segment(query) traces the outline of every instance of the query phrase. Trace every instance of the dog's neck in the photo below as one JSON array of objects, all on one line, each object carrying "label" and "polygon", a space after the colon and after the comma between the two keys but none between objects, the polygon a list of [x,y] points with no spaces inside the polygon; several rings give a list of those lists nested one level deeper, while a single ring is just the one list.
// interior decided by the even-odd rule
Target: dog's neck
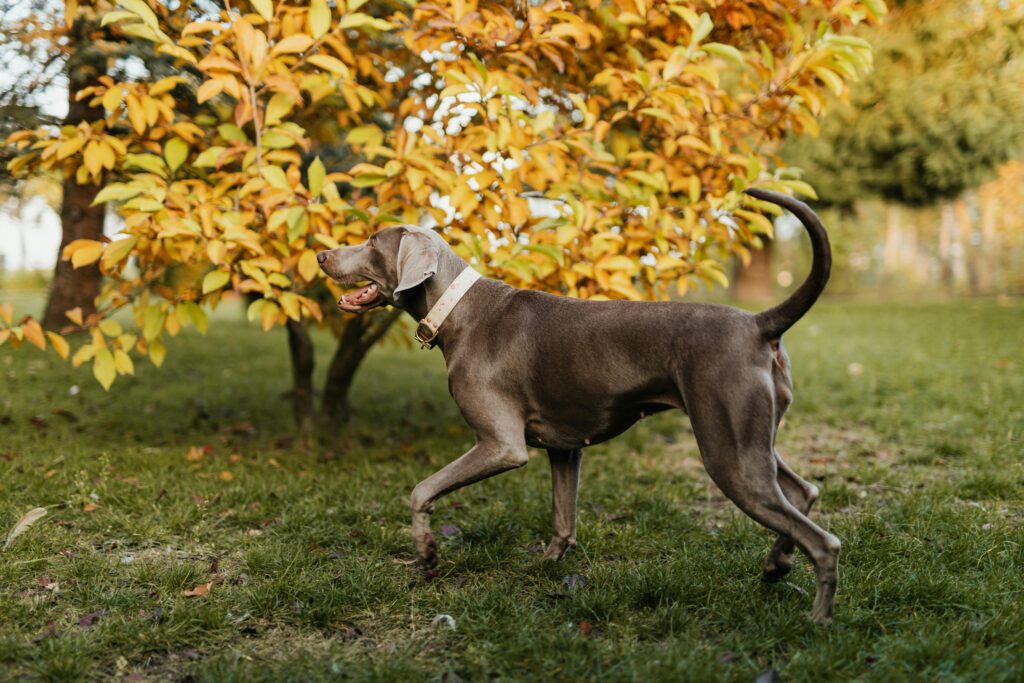
[{"label": "dog's neck", "polygon": [[449,249],[443,249],[439,257],[436,273],[413,291],[409,291],[408,302],[404,302],[402,308],[418,321],[425,317],[441,296],[456,278],[469,264]]}]

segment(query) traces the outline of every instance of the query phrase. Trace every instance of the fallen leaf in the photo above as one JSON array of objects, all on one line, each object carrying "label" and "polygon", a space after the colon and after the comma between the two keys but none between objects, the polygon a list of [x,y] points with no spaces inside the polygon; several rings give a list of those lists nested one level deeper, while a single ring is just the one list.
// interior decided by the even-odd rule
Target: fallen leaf
[{"label": "fallen leaf", "polygon": [[276,459],[272,458],[268,458],[267,463],[269,465],[280,470],[281,466]]},{"label": "fallen leaf", "polygon": [[457,525],[451,524],[445,524],[440,527],[440,532],[442,536],[449,537],[455,536],[461,533],[461,529]]},{"label": "fallen leaf", "polygon": [[230,472],[225,470],[220,472],[218,476],[220,480],[225,481],[231,481],[234,479],[234,475]]},{"label": "fallen leaf", "polygon": [[57,470],[55,470],[51,469],[45,473],[45,477],[47,478],[51,478],[57,474]]},{"label": "fallen leaf", "polygon": [[78,416],[66,409],[62,408],[56,408],[51,411],[53,415],[55,415],[64,418],[70,422],[78,422],[79,420]]},{"label": "fallen leaf", "polygon": [[579,624],[579,631],[582,636],[588,636],[592,631],[592,626],[589,621],[585,620],[581,620]]},{"label": "fallen leaf", "polygon": [[5,549],[9,547],[15,539],[29,528],[33,524],[47,514],[46,508],[36,507],[24,514],[18,521],[8,534],[4,547]]},{"label": "fallen leaf", "polygon": [[105,615],[105,610],[100,610],[98,611],[92,612],[82,616],[79,621],[79,627],[83,629],[90,629],[101,617]]},{"label": "fallen leaf", "polygon": [[203,458],[204,455],[203,450],[198,447],[194,446],[188,450],[185,456],[186,461],[191,462],[195,462]]},{"label": "fallen leaf", "polygon": [[182,595],[186,597],[197,597],[202,596],[208,593],[212,586],[212,581],[198,586],[190,590],[183,591]]},{"label": "fallen leaf", "polygon": [[95,511],[99,507],[95,503],[89,502],[84,505],[82,511],[86,513]]}]

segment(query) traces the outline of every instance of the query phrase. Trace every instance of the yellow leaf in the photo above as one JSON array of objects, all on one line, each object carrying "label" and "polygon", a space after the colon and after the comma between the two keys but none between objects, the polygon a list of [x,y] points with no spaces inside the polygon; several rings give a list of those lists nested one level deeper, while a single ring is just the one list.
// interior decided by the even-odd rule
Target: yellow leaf
[{"label": "yellow leaf", "polygon": [[229,471],[224,470],[219,473],[218,478],[223,481],[231,481],[234,479],[234,475]]},{"label": "yellow leaf", "polygon": [[321,54],[309,56],[307,61],[314,65],[337,75],[348,78],[350,73],[349,69],[345,64],[335,57]]},{"label": "yellow leaf", "polygon": [[146,126],[146,115],[144,110],[142,104],[134,94],[129,93],[126,98],[128,118],[133,128],[137,134],[141,135],[145,132]]},{"label": "yellow leaf", "polygon": [[215,270],[210,272],[203,278],[202,291],[204,295],[222,288],[230,281],[231,276],[229,271]]},{"label": "yellow leaf", "polygon": [[179,137],[174,137],[165,144],[164,151],[164,157],[171,171],[175,171],[186,160],[189,150],[189,144]]},{"label": "yellow leaf", "polygon": [[60,160],[66,159],[79,151],[85,146],[87,139],[83,137],[74,137],[61,143],[57,151],[57,159]]},{"label": "yellow leaf", "polygon": [[95,356],[93,364],[93,374],[97,380],[105,390],[109,390],[116,377],[117,371],[113,355],[109,349],[104,348],[98,350]]},{"label": "yellow leaf", "polygon": [[69,344],[62,336],[54,332],[47,332],[46,335],[56,352],[61,358],[67,360],[69,353]]},{"label": "yellow leaf", "polygon": [[326,172],[324,165],[318,155],[310,164],[307,172],[308,182],[308,189],[313,197],[319,197],[323,189]]},{"label": "yellow leaf", "polygon": [[104,248],[103,243],[92,240],[76,240],[67,246],[64,251],[65,257],[71,252],[70,259],[74,268],[82,267],[96,262],[102,255]]},{"label": "yellow leaf", "polygon": [[301,255],[298,265],[300,276],[308,282],[312,282],[318,275],[320,270],[315,251],[307,250]]},{"label": "yellow leaf", "polygon": [[289,190],[291,187],[283,170],[277,166],[265,166],[259,170],[262,176],[271,186],[278,189]]},{"label": "yellow leaf", "polygon": [[686,49],[680,46],[676,46],[672,51],[669,58],[666,62],[662,74],[662,78],[667,81],[674,80],[682,73],[688,58]]},{"label": "yellow leaf", "polygon": [[297,321],[301,319],[300,302],[299,297],[295,294],[291,292],[283,292],[279,298],[279,303],[281,308],[289,318]]},{"label": "yellow leaf", "polygon": [[157,97],[171,91],[177,84],[186,82],[186,79],[180,76],[170,76],[161,79],[149,86],[148,92],[151,97]]},{"label": "yellow leaf", "polygon": [[112,319],[106,319],[101,321],[98,326],[101,332],[108,337],[117,337],[121,335],[123,331],[121,324],[117,321]]},{"label": "yellow leaf", "polygon": [[82,309],[80,307],[76,307],[65,312],[65,316],[80,327],[83,323]]},{"label": "yellow leaf", "polygon": [[162,364],[166,355],[166,350],[161,340],[158,339],[153,341],[149,344],[149,354],[151,361],[156,367],[160,367]]},{"label": "yellow leaf", "polygon": [[196,94],[197,102],[201,104],[221,93],[224,86],[223,80],[217,79],[211,79],[203,83],[198,89]]},{"label": "yellow leaf", "polygon": [[45,336],[41,327],[37,321],[30,319],[22,325],[21,330],[26,340],[41,350],[45,350],[46,346]]},{"label": "yellow leaf", "polygon": [[295,103],[295,98],[289,94],[278,92],[272,96],[265,110],[265,125],[274,125],[280,122],[291,110]]},{"label": "yellow leaf", "polygon": [[118,349],[113,354],[115,366],[118,374],[123,374],[134,375],[134,364],[130,357],[125,351]]},{"label": "yellow leaf", "polygon": [[[316,40],[326,34],[330,27],[332,15],[326,0],[312,0],[308,16],[308,23],[309,31]],[[349,2],[350,11],[354,10]]]},{"label": "yellow leaf", "polygon": [[94,175],[98,175],[102,169],[102,159],[99,149],[99,145],[96,140],[90,140],[85,147],[83,154],[83,159],[85,166],[89,172]]},{"label": "yellow leaf", "polygon": [[303,33],[296,33],[285,38],[275,44],[271,52],[275,55],[279,54],[298,53],[304,52],[312,46],[314,41],[311,37]]},{"label": "yellow leaf", "polygon": [[194,161],[193,165],[197,167],[205,167],[216,166],[221,155],[225,152],[227,148],[220,146],[211,146],[202,151]]},{"label": "yellow leaf", "polygon": [[2,303],[0,306],[0,319],[1,319],[8,324],[12,323],[13,313],[13,305],[9,303]]},{"label": "yellow leaf", "polygon": [[597,263],[597,267],[605,270],[614,271],[635,272],[638,268],[636,263],[628,257],[623,255],[614,255],[603,258]]},{"label": "yellow leaf", "polygon": [[274,8],[271,0],[251,0],[251,3],[254,8],[265,20],[269,22],[273,19],[274,13]]},{"label": "yellow leaf", "polygon": [[211,263],[218,265],[222,262],[226,251],[226,246],[224,242],[220,240],[211,240],[207,246],[207,255],[209,256]]},{"label": "yellow leaf", "polygon": [[138,240],[138,236],[131,236],[108,244],[104,250],[101,262],[104,268],[108,270],[119,263],[128,256]]}]

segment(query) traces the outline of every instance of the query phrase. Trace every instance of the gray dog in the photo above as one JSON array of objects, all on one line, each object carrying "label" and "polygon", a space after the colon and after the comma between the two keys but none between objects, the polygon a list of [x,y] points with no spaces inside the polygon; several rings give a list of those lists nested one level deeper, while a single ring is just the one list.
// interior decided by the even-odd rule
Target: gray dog
[{"label": "gray dog", "polygon": [[747,515],[779,535],[763,565],[764,579],[776,582],[791,570],[794,545],[802,549],[816,566],[817,588],[811,617],[816,623],[829,624],[838,576],[839,540],[806,517],[819,492],[784,463],[775,449],[776,428],[792,400],[790,362],[780,337],[812,307],[828,281],[831,257],[827,235],[817,216],[806,204],[778,193],[751,189],[747,194],[786,208],[799,218],[809,233],[814,253],[810,276],[787,301],[757,315],[724,306],[676,302],[588,301],[517,289],[496,280],[476,278],[476,274],[434,231],[408,226],[383,229],[362,244],[318,253],[319,265],[328,276],[345,284],[371,283],[343,296],[338,306],[346,312],[362,312],[384,304],[396,305],[421,322],[416,336],[425,346],[439,345],[447,363],[450,392],[476,435],[476,443],[469,451],[417,485],[411,494],[412,530],[417,554],[427,570],[436,567],[437,553],[429,522],[435,501],[454,490],[528,463],[528,446],[547,449],[553,481],[553,536],[543,558],[557,561],[575,542],[577,492],[583,448],[616,437],[644,416],[676,407],[689,415],[706,471],[723,492]]}]

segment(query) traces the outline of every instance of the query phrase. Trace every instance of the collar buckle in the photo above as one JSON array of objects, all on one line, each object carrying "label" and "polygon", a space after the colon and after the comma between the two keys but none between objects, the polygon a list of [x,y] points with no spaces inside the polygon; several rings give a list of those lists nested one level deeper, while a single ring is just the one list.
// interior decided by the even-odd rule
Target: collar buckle
[{"label": "collar buckle", "polygon": [[432,329],[425,321],[421,321],[418,325],[413,336],[414,341],[420,344],[421,349],[431,349],[435,345],[435,341],[439,333],[439,329]]}]

